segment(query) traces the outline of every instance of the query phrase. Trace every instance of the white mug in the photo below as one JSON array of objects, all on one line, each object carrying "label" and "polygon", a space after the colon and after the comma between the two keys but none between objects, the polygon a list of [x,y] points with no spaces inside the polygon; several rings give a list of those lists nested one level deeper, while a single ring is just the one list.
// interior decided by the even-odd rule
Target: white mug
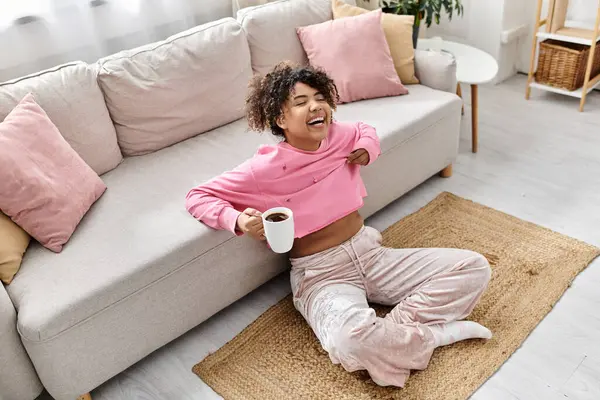
[{"label": "white mug", "polygon": [[[277,253],[287,253],[293,248],[295,234],[293,212],[288,208],[282,207],[278,207],[267,210],[262,215],[263,224],[267,241],[272,250]],[[280,213],[287,215],[287,220],[276,222],[268,221],[267,219],[271,214]]]}]

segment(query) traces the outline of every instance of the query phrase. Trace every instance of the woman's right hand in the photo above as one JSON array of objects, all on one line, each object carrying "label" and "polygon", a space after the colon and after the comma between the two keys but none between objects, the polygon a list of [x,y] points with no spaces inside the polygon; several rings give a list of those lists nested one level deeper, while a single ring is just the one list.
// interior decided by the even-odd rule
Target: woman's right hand
[{"label": "woman's right hand", "polygon": [[252,208],[248,208],[242,212],[239,216],[237,220],[237,224],[238,230],[244,234],[248,234],[255,239],[263,241],[266,240],[264,233],[264,228],[262,218],[262,214],[258,211]]}]

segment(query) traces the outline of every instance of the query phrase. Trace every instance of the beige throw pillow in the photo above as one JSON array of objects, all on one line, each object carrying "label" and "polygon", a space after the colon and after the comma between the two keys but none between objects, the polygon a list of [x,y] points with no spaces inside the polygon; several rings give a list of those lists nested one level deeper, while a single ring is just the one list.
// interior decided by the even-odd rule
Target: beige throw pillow
[{"label": "beige throw pillow", "polygon": [[16,224],[4,213],[0,212],[0,280],[5,284],[10,284],[14,276],[19,270],[23,256],[30,242],[30,236],[21,228]]},{"label": "beige throw pillow", "polygon": [[[414,20],[414,16],[398,15],[384,13],[382,17],[382,25],[384,32],[392,57],[396,71],[403,84],[417,84],[420,82],[415,75],[414,58],[414,52],[412,38]],[[349,5],[340,0],[332,0],[332,7],[334,19],[357,16],[369,12],[368,10],[362,8]]]}]

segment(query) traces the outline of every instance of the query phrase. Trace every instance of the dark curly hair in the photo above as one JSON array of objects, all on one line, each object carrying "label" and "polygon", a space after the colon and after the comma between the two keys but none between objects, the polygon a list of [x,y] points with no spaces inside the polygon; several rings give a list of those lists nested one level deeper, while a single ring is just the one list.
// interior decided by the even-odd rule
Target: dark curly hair
[{"label": "dark curly hair", "polygon": [[249,82],[249,92],[246,99],[246,115],[250,130],[263,131],[270,129],[275,136],[285,137],[284,132],[277,124],[277,120],[283,112],[283,107],[290,95],[296,83],[303,83],[319,91],[333,110],[337,109],[336,104],[339,100],[339,95],[334,81],[321,69],[310,66],[301,66],[287,62],[282,62],[275,66],[273,70],[265,76],[256,76]]}]

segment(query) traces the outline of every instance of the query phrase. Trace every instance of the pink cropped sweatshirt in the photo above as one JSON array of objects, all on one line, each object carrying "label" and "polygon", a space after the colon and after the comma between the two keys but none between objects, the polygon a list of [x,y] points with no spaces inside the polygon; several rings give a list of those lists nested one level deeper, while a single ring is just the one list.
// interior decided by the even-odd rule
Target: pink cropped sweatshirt
[{"label": "pink cropped sweatshirt", "polygon": [[347,163],[347,158],[352,151],[362,148],[368,151],[371,164],[380,154],[380,142],[374,128],[364,123],[347,123],[333,122],[329,128],[328,134],[317,151],[302,151],[284,142],[274,145],[262,145],[253,157],[234,169],[190,190],[186,197],[186,208],[193,217],[215,229],[228,230],[237,235],[242,234],[236,230],[238,215],[248,207],[263,212],[274,207],[288,207],[294,212],[295,237],[300,238],[323,228],[363,206],[363,199],[367,194],[360,173],[360,166]]}]

